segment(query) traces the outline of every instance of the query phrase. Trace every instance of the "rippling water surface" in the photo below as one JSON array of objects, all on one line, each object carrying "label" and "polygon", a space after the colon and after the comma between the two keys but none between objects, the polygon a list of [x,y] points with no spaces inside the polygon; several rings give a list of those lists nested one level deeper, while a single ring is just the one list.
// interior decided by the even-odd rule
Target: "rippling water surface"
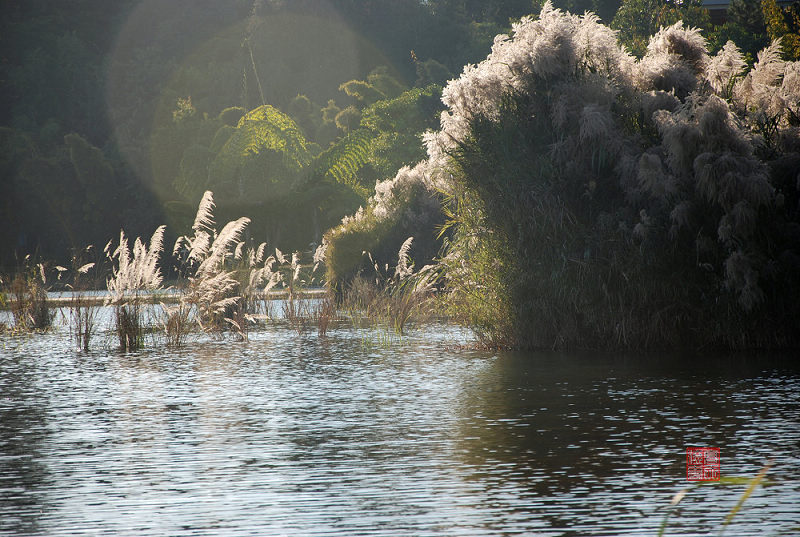
[{"label": "rippling water surface", "polygon": [[[674,494],[686,486],[686,446],[720,447],[723,475],[752,477],[771,459],[770,484],[755,491],[723,535],[791,534],[800,528],[800,375],[791,363],[774,357],[695,357],[538,353],[490,353],[455,348],[470,337],[457,327],[434,325],[387,344],[382,337],[336,328],[324,339],[275,327],[251,334],[250,343],[196,341],[177,351],[153,346],[128,355],[103,346],[102,337],[89,355],[72,351],[63,326],[45,335],[0,337],[0,533],[11,535],[384,535],[388,536],[489,535],[656,535]],[[691,490],[670,517],[666,535],[705,535],[717,531],[746,486],[705,485]]]}]

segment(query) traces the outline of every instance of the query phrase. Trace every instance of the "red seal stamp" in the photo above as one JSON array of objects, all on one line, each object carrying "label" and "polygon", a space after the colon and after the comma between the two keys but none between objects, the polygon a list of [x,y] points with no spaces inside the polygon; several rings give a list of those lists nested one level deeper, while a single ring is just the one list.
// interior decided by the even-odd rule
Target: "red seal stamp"
[{"label": "red seal stamp", "polygon": [[687,447],[687,480],[692,481],[718,481],[720,478],[720,449],[712,447]]}]

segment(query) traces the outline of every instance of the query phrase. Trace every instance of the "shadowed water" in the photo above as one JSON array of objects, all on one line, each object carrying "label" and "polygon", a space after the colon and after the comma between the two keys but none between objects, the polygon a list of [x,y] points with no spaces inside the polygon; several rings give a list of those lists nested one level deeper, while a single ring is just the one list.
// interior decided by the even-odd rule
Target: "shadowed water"
[{"label": "shadowed water", "polygon": [[[771,485],[757,489],[723,535],[788,534],[800,523],[800,375],[784,361],[768,357],[694,357],[537,353],[522,354],[459,350],[451,344],[469,341],[468,333],[450,326],[433,325],[387,344],[382,337],[337,327],[322,339],[312,332],[303,337],[277,326],[251,334],[249,343],[203,340],[176,351],[151,345],[140,352],[125,354],[113,350],[110,336],[98,335],[88,356],[72,350],[63,325],[45,335],[2,336],[0,352],[0,533],[11,535],[350,535],[424,536],[447,535],[656,535],[672,495],[686,486],[686,446],[719,446],[724,476],[753,476],[772,458]],[[704,535],[717,530],[746,487],[713,485],[692,489],[670,519],[667,535]]]}]

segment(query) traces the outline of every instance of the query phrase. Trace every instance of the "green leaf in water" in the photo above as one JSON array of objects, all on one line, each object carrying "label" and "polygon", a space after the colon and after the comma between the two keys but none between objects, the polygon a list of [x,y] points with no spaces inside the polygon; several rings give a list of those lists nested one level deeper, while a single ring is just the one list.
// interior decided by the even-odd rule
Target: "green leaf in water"
[{"label": "green leaf in water", "polygon": [[761,482],[764,478],[767,472],[772,465],[772,461],[769,461],[761,471],[755,477],[751,479],[748,487],[742,495],[736,505],[735,505],[727,516],[720,530],[719,534],[721,536],[727,526],[732,520],[741,508],[743,504]]}]

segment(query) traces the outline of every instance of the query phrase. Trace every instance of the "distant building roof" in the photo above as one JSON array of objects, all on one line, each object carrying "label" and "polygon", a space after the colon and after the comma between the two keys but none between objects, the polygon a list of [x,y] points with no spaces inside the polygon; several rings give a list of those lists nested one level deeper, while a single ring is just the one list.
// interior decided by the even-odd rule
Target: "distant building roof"
[{"label": "distant building roof", "polygon": [[729,4],[729,0],[703,0],[702,3],[703,7],[710,9],[726,9]]},{"label": "distant building roof", "polygon": [[[730,3],[730,0],[702,0],[702,6],[710,12],[712,22],[716,24],[720,24],[725,21],[727,9]],[[790,6],[795,0],[776,0],[776,3],[780,6]],[[754,2],[758,0],[749,0]]]},{"label": "distant building roof", "polygon": [[[726,9],[730,3],[730,0],[702,0],[702,6],[709,10]],[[788,5],[792,4],[793,0],[776,0],[777,4],[782,5]]]}]

